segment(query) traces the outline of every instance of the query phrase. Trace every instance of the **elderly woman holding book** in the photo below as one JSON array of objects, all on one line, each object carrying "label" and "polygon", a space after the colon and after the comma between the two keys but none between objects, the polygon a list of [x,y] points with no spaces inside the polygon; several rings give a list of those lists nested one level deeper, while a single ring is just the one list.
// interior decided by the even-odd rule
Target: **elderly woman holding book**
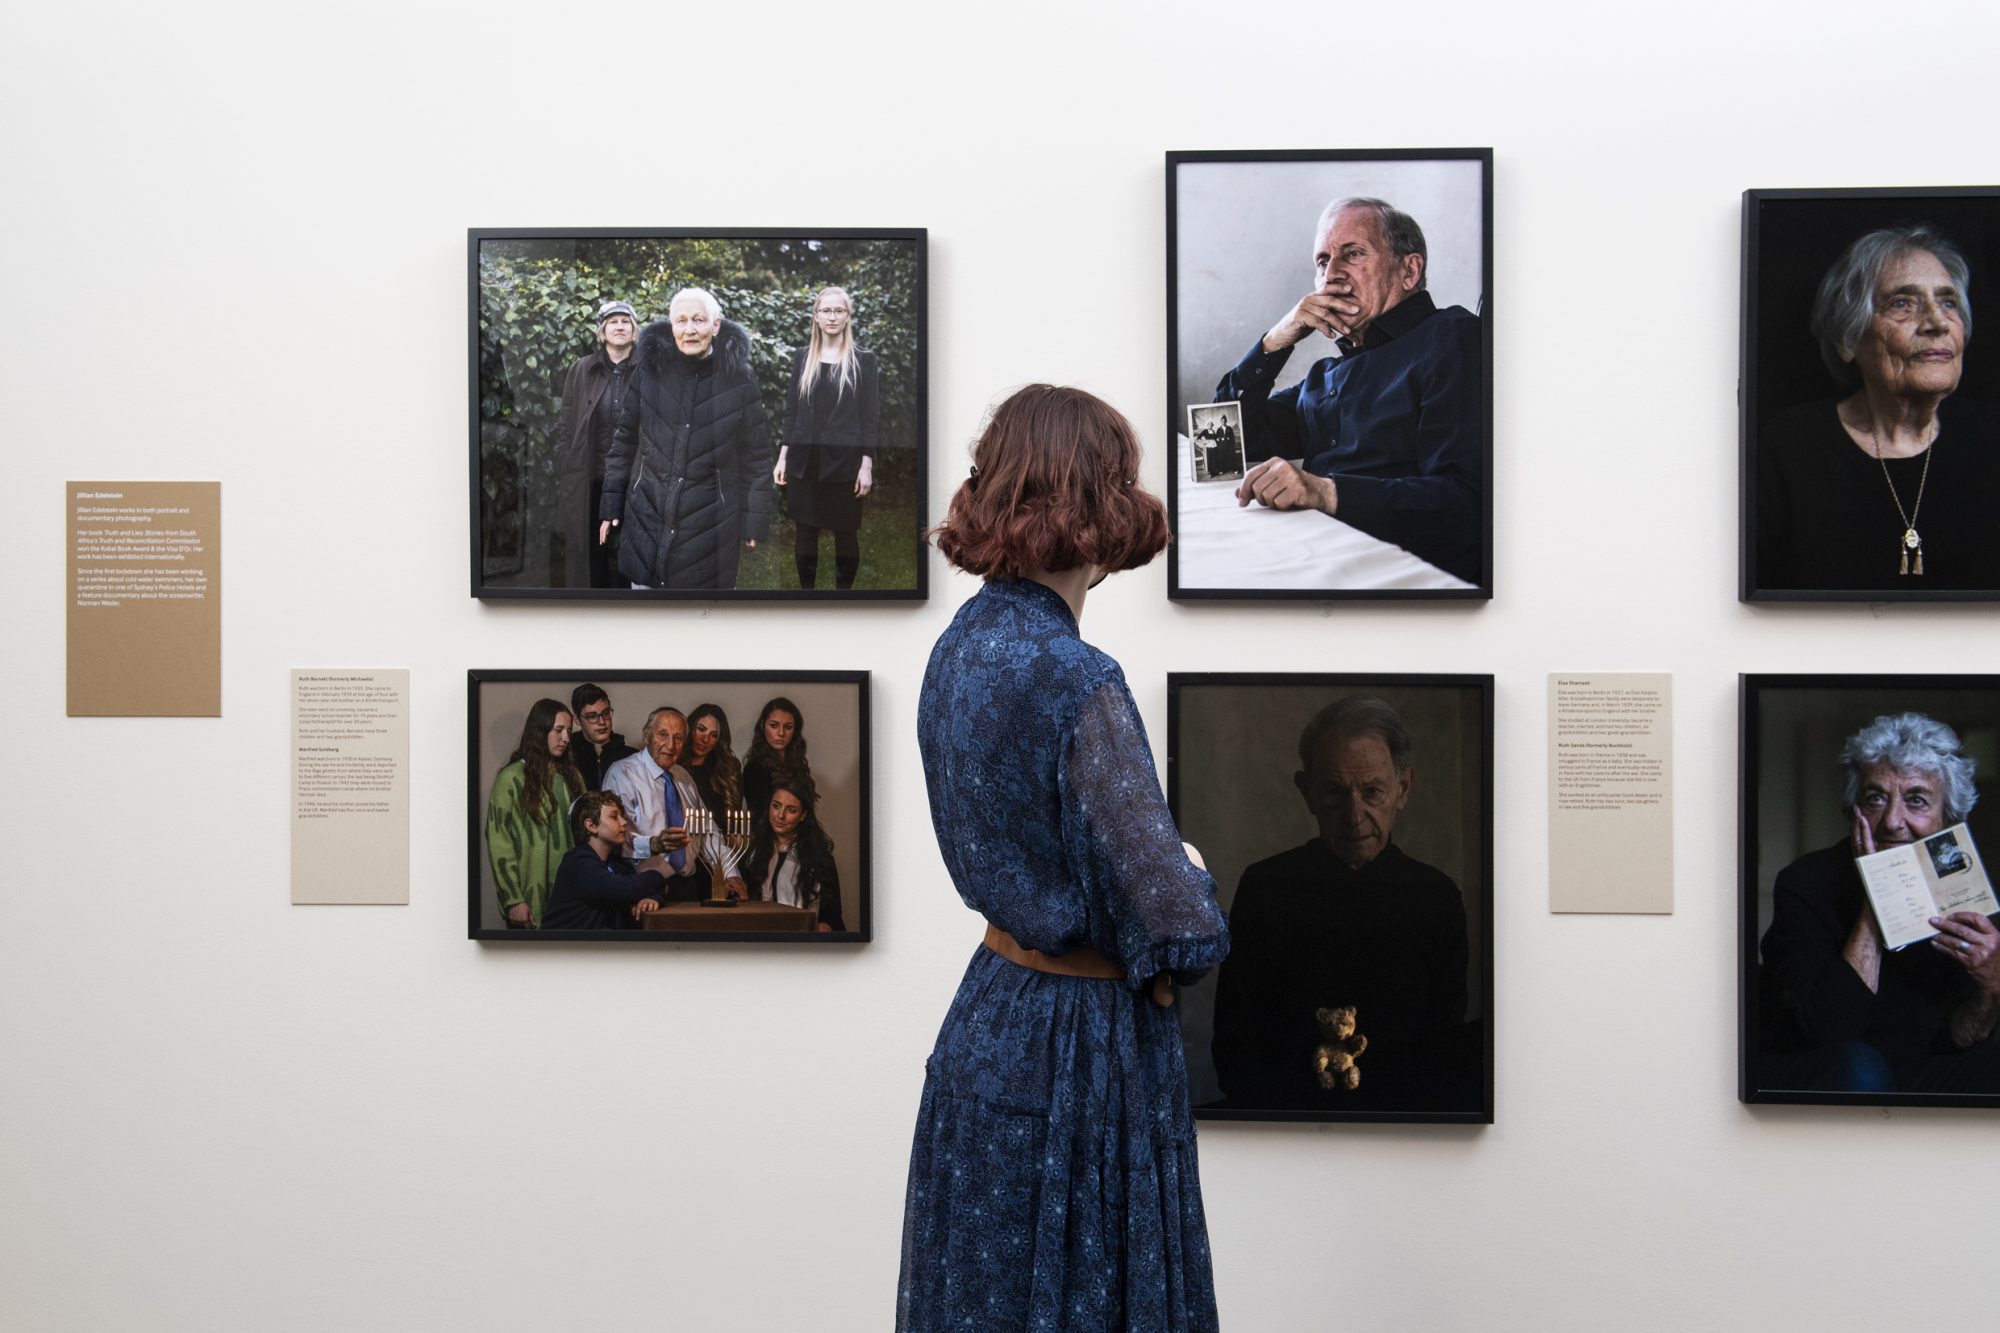
[{"label": "elderly woman holding book", "polygon": [[1963,819],[1976,802],[1972,760],[1952,728],[1919,713],[1879,717],[1847,740],[1840,757],[1849,830],[1843,841],[1800,857],[1776,876],[1772,924],[1761,942],[1767,985],[1788,1030],[1771,1034],[1774,1086],[1829,1092],[2000,1092],[2000,928],[1978,911],[1956,911],[1928,918],[1934,936],[1900,950],[1889,948],[1856,860],[1931,837]]}]

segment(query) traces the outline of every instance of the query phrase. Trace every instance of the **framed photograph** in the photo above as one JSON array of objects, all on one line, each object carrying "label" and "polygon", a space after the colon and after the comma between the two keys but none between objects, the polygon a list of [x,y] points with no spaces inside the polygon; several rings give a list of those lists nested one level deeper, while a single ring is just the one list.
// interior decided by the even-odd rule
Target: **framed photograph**
[{"label": "framed photograph", "polygon": [[468,930],[472,940],[583,940],[622,943],[709,941],[860,942],[871,939],[870,726],[869,675],[860,671],[473,670],[468,673]]},{"label": "framed photograph", "polygon": [[482,598],[621,600],[912,600],[926,597],[925,500],[927,489],[926,233],[921,229],[722,230],[476,229],[469,232],[471,593]]},{"label": "framed photograph", "polygon": [[[1492,150],[1465,149],[1187,152],[1167,153],[1168,426],[1175,448],[1166,497],[1177,541],[1168,550],[1169,596],[1184,599],[1485,599],[1491,597],[1492,334]],[[1192,412],[1223,401],[1238,404],[1246,474],[1230,487],[1195,480],[1205,448],[1193,429]]]},{"label": "framed photograph", "polygon": [[1204,855],[1231,923],[1231,952],[1220,968],[1180,995],[1187,1070],[1197,1116],[1211,1119],[1473,1123],[1493,1121],[1493,677],[1481,675],[1169,674],[1168,796],[1183,836]]},{"label": "framed photograph", "polygon": [[2000,761],[2000,675],[1746,675],[1741,677],[1740,1042],[1739,1097],[1746,1102],[1854,1105],[2000,1106],[2000,927],[1989,858],[2000,845],[2000,810],[1979,799]]},{"label": "framed photograph", "polygon": [[2000,527],[1991,522],[2000,484],[2000,356],[1971,348],[1972,296],[2000,277],[2000,186],[1920,189],[1750,190],[1744,195],[1741,395],[1741,598],[1746,601],[2000,601]]}]

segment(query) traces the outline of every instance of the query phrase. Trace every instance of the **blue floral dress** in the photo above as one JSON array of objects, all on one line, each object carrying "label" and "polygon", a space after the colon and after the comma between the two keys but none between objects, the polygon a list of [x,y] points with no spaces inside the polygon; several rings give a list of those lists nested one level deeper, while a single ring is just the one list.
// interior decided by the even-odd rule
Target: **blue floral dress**
[{"label": "blue floral dress", "polygon": [[919,704],[919,728],[935,829],[952,879],[963,900],[1028,948],[1055,955],[1093,946],[1126,970],[1124,981],[1049,975],[977,948],[928,1061],[908,1181],[897,1324],[898,1330],[1214,1330],[1217,1318],[1177,1012],[1148,998],[1148,980],[1163,971],[1189,982],[1223,959],[1229,939],[1212,878],[1189,862],[1162,796],[1142,724],[1117,663],[1082,641],[1065,602],[1049,588],[1027,580],[990,582],[963,606],[933,651]]}]

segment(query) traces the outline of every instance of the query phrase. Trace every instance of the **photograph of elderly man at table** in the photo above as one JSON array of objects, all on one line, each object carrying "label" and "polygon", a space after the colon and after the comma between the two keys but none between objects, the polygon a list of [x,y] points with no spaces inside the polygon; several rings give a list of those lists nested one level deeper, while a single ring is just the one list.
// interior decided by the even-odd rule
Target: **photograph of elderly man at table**
[{"label": "photograph of elderly man at table", "polygon": [[[1241,404],[1246,472],[1229,497],[1233,515],[1209,489],[1176,480],[1198,523],[1180,533],[1179,588],[1218,587],[1225,574],[1243,591],[1469,591],[1487,584],[1488,330],[1481,314],[1486,290],[1484,155],[1467,152],[1450,161],[1207,161],[1199,154],[1173,154],[1178,274],[1174,295],[1178,392],[1189,409],[1213,401]],[[1218,538],[1237,548],[1281,544],[1310,548],[1290,556],[1214,549]],[[1244,189],[1269,249],[1248,245]],[[1273,255],[1284,258],[1282,288],[1252,268],[1274,266]],[[1254,516],[1259,510],[1304,516],[1279,525]],[[1317,188],[1309,206],[1298,201],[1306,183]],[[1194,347],[1203,349],[1207,364],[1189,364]],[[1301,558],[1327,568],[1297,570]]]},{"label": "photograph of elderly man at table", "polygon": [[529,709],[516,746],[494,779],[486,807],[485,835],[490,869],[499,906],[510,929],[537,929],[560,860],[573,843],[567,814],[572,801],[584,789],[581,777],[568,757],[572,715],[558,700],[542,697]]},{"label": "photograph of elderly man at table", "polygon": [[[1173,798],[1184,835],[1200,842],[1223,886],[1234,946],[1217,977],[1188,996],[1188,1064],[1203,1114],[1341,1119],[1490,1120],[1490,793],[1488,789],[1488,677],[1346,678],[1171,676]],[[1317,1055],[1338,1036],[1366,1038],[1349,1079],[1324,1077]],[[1326,1013],[1352,1006],[1354,1033],[1334,1033]]]},{"label": "photograph of elderly man at table", "polygon": [[1746,868],[1746,884],[1754,884],[1758,956],[1750,960],[1755,1022],[1745,1092],[1935,1096],[1945,1104],[1964,1094],[1984,1094],[2000,1105],[2000,927],[1977,911],[1957,911],[1928,918],[1935,935],[1897,950],[1888,948],[1855,864],[1858,858],[1925,839],[1959,822],[1969,823],[1975,845],[1996,836],[1990,813],[1980,808],[1976,778],[2000,745],[2000,680],[1954,690],[1925,688],[1925,677],[1910,677],[1903,685],[1845,686],[1836,678],[1788,678],[1801,688],[1749,687],[1756,691],[1757,773],[1755,864]]},{"label": "photograph of elderly man at table", "polygon": [[638,930],[645,913],[660,910],[665,900],[665,857],[659,854],[636,865],[623,853],[631,830],[621,800],[614,793],[593,790],[580,797],[572,808],[571,824],[576,843],[562,860],[542,920],[544,930]]},{"label": "photograph of elderly man at table", "polygon": [[1802,199],[1793,191],[1751,192],[1747,200],[1745,436],[1750,492],[1746,499],[1744,596],[1759,600],[2000,600],[2000,526],[1992,518],[2000,497],[2000,375],[1972,352],[1973,297],[1980,273],[1994,271],[1993,237],[2000,226],[2000,190],[1984,198],[1925,198],[1917,191],[1828,192]]},{"label": "photograph of elderly man at table", "polygon": [[[471,797],[474,814],[471,929],[474,939],[510,937],[493,859],[487,855],[489,807],[496,789],[506,810],[526,766],[518,761],[522,718],[546,698],[546,709],[572,714],[555,701],[567,696],[582,703],[573,713],[604,732],[608,755],[613,716],[629,718],[640,747],[604,766],[599,783],[566,776],[567,793],[540,836],[548,849],[537,858],[552,886],[565,852],[584,843],[571,808],[576,793],[604,790],[619,798],[618,820],[626,827],[619,854],[662,875],[656,895],[666,910],[642,921],[631,937],[669,932],[682,940],[706,933],[799,931],[864,939],[869,928],[866,675],[852,672],[650,672],[615,669],[571,674],[511,670],[469,672],[473,703]],[[780,742],[771,755],[795,751],[802,718],[813,717],[813,768],[762,765],[766,788],[757,808],[749,806],[739,752],[732,749],[732,718],[754,718],[771,705]],[[781,831],[796,844],[798,823],[811,826],[802,847],[779,846],[753,881],[747,869],[756,833],[770,840],[768,808],[786,783],[798,783]],[[545,885],[528,915],[539,923],[550,891]],[[578,757],[581,730],[569,733],[568,759]],[[499,869],[509,885],[523,877],[509,862]],[[719,898],[741,904],[736,912],[714,905]],[[598,930],[570,923],[561,930]]]}]

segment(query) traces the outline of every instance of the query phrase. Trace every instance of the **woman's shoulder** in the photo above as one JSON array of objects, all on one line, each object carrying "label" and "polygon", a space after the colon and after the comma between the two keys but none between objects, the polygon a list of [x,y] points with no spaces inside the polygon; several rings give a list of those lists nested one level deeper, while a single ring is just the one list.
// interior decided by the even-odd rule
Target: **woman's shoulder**
[{"label": "woman's shoulder", "polygon": [[510,793],[517,792],[525,782],[525,761],[515,758],[501,768],[495,778],[492,789],[493,796],[499,797],[503,792]]}]

